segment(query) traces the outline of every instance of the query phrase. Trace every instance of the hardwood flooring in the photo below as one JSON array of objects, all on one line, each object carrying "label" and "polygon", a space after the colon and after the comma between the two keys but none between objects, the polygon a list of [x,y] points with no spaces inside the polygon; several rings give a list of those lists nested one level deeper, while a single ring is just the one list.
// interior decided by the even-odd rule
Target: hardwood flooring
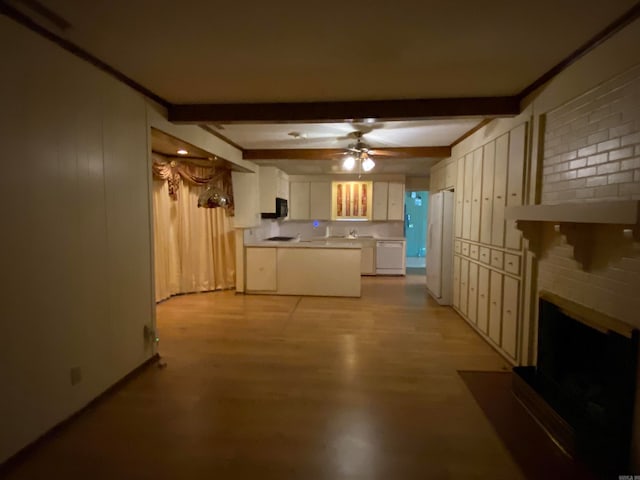
[{"label": "hardwood flooring", "polygon": [[175,297],[157,306],[157,320],[161,354],[167,368],[150,367],[47,441],[7,474],[7,479],[332,479],[520,479],[524,477],[459,376],[457,370],[507,370],[505,362],[450,309],[441,307],[427,297],[422,276],[364,278],[362,299],[234,295],[231,291]]}]

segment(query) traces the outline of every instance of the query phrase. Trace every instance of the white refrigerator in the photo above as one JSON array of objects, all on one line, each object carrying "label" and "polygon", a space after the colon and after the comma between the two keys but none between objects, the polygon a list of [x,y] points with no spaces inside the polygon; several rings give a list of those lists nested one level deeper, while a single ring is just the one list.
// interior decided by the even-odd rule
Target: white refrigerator
[{"label": "white refrigerator", "polygon": [[450,305],[452,301],[453,279],[453,219],[454,193],[450,191],[443,191],[429,196],[429,211],[427,241],[426,270],[427,289],[431,296],[441,305]]}]

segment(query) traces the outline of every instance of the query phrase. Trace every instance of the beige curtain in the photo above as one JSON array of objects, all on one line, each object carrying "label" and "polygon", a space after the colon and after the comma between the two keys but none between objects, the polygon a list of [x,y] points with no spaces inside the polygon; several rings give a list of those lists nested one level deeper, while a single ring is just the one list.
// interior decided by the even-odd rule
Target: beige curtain
[{"label": "beige curtain", "polygon": [[231,220],[224,209],[197,208],[198,195],[205,189],[182,180],[175,201],[169,194],[169,185],[167,181],[154,179],[153,186],[155,269],[156,302],[176,294],[234,288],[235,284],[235,251],[234,234],[231,224]]}]

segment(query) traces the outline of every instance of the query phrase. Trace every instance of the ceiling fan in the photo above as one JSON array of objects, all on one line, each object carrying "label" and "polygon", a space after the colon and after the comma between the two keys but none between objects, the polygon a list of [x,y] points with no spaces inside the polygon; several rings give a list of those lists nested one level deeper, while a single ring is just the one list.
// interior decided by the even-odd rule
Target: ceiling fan
[{"label": "ceiling fan", "polygon": [[363,140],[363,137],[366,132],[359,130],[350,133],[348,136],[355,139],[355,143],[350,144],[342,155],[346,155],[342,163],[342,168],[349,171],[353,170],[358,165],[359,173],[371,171],[375,166],[374,156],[392,156],[393,153],[383,150],[370,148]]}]

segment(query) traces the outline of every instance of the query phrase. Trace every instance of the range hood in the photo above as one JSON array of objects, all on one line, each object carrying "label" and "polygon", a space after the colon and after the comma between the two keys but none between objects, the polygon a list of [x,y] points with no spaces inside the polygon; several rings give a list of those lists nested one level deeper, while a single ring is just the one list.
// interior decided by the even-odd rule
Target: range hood
[{"label": "range hood", "polygon": [[505,219],[516,222],[518,228],[529,242],[529,249],[540,258],[551,245],[549,233],[552,229],[566,237],[568,243],[574,247],[574,258],[580,262],[585,271],[604,266],[613,260],[632,254],[634,242],[640,242],[640,200],[627,200],[623,201],[610,201],[545,205],[512,206],[505,209]]}]

